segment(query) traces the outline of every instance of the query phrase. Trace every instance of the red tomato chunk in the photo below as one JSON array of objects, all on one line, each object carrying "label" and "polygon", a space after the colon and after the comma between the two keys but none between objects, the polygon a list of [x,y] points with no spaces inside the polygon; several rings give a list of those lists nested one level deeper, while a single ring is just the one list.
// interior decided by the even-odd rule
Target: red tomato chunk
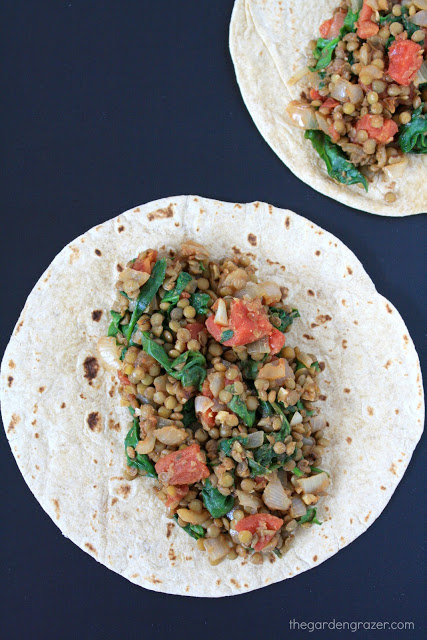
[{"label": "red tomato chunk", "polygon": [[244,531],[250,531],[254,536],[255,532],[258,535],[259,539],[254,547],[255,551],[260,551],[271,541],[275,534],[282,526],[284,521],[282,519],[272,515],[263,513],[259,513],[245,517],[236,523],[235,530],[239,532]]},{"label": "red tomato chunk", "polygon": [[171,453],[160,458],[155,467],[157,474],[166,473],[168,474],[167,484],[174,485],[180,485],[191,484],[200,481],[201,479],[209,477],[210,473],[208,467],[202,460],[199,444],[194,444],[182,449]]}]

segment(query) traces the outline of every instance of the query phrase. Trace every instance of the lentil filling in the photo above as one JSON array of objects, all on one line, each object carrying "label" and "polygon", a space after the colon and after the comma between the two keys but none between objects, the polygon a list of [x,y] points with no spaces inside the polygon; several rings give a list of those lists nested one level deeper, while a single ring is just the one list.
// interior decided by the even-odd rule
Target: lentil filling
[{"label": "lentil filling", "polygon": [[118,369],[122,405],[129,408],[132,420],[124,444],[126,460],[125,475],[131,480],[141,475],[156,479],[155,491],[171,518],[196,541],[198,549],[207,553],[210,564],[215,565],[225,559],[248,558],[253,564],[260,564],[271,554],[281,557],[287,550],[298,528],[321,524],[316,516],[316,505],[329,486],[329,474],[320,468],[324,449],[329,443],[324,434],[327,423],[315,405],[320,395],[318,377],[324,367],[315,356],[285,344],[286,336],[300,313],[286,301],[287,290],[272,282],[259,282],[249,258],[244,255],[212,262],[205,248],[192,241],[183,243],[180,251],[160,258],[156,250],[144,251],[121,272],[116,286],[117,295],[111,311],[112,320],[107,336],[100,338],[98,349],[105,363]]},{"label": "lentil filling", "polygon": [[[310,41],[307,52],[307,65],[289,81],[294,84],[304,78],[305,84],[300,99],[289,102],[287,110],[293,124],[306,130],[305,136],[324,161],[329,175],[343,184],[357,184],[367,190],[375,175],[382,171],[392,184],[404,175],[408,153],[427,154],[427,61],[427,3],[423,0],[404,1],[400,3],[389,0],[343,0],[335,10],[333,16],[320,25],[320,38]],[[385,194],[386,202],[394,202],[397,196],[391,191]]]}]

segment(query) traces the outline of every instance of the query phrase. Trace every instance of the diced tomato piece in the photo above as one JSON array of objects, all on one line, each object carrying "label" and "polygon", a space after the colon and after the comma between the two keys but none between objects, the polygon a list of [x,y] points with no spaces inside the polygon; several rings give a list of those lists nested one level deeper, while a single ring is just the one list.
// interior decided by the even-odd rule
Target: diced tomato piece
[{"label": "diced tomato piece", "polygon": [[332,110],[333,109],[340,103],[336,100],[330,97],[323,102],[322,107],[328,108]]},{"label": "diced tomato piece", "polygon": [[389,64],[388,73],[392,79],[400,85],[407,86],[413,81],[423,61],[422,54],[423,50],[421,46],[411,40],[396,40],[390,47],[388,52],[389,56]]},{"label": "diced tomato piece", "polygon": [[329,37],[328,36],[333,20],[333,18],[330,18],[322,23],[319,28],[320,36],[325,39]]},{"label": "diced tomato piece", "polygon": [[379,30],[379,25],[371,21],[371,17],[373,13],[373,9],[368,5],[366,0],[364,0],[357,24],[357,35],[362,39],[366,39],[373,36],[377,34]]},{"label": "diced tomato piece", "polygon": [[126,386],[131,384],[129,378],[119,370],[118,371],[118,376],[120,381],[122,385]]},{"label": "diced tomato piece", "polygon": [[151,274],[152,268],[157,259],[158,252],[155,250],[149,250],[147,254],[143,259],[139,255],[131,267],[135,270],[145,272]]},{"label": "diced tomato piece", "polygon": [[272,332],[269,337],[269,341],[270,353],[273,355],[278,353],[283,347],[285,343],[285,336],[282,332],[275,328],[274,328]]},{"label": "diced tomato piece", "polygon": [[[260,551],[271,541],[275,534],[282,526],[284,522],[283,519],[277,517],[270,514],[260,513],[245,517],[236,523],[235,528],[236,531],[249,531],[253,534],[257,534],[259,538],[258,542],[254,546],[255,551]],[[266,530],[273,533],[265,534]]]},{"label": "diced tomato piece", "polygon": [[231,302],[229,313],[229,324],[226,328],[216,323],[212,314],[206,321],[206,327],[213,337],[219,342],[224,331],[229,330],[233,330],[233,335],[230,339],[223,342],[224,346],[240,346],[248,344],[272,333],[273,327],[269,321],[260,301],[257,299],[248,301],[235,298]]},{"label": "diced tomato piece", "polygon": [[311,100],[317,100],[321,99],[321,95],[316,89],[312,88],[309,93]]},{"label": "diced tomato piece", "polygon": [[211,408],[200,414],[200,420],[202,423],[202,425],[206,425],[208,427],[215,427],[215,419],[218,412],[213,411],[212,408]]},{"label": "diced tomato piece", "polygon": [[366,114],[356,123],[356,130],[366,130],[370,138],[374,139],[378,142],[384,144],[391,141],[396,133],[398,132],[398,126],[392,119],[384,119],[384,125],[380,128],[372,127],[371,121],[374,116],[373,114]]},{"label": "diced tomato piece", "polygon": [[185,327],[190,333],[191,335],[191,339],[196,340],[198,339],[198,335],[201,331],[205,331],[206,329],[205,325],[202,323],[195,323],[191,324],[186,324]]},{"label": "diced tomato piece", "polygon": [[190,293],[189,293],[185,291],[183,291],[180,295],[180,299],[189,299],[190,297]]},{"label": "diced tomato piece", "polygon": [[176,485],[192,484],[210,476],[209,468],[201,459],[200,445],[196,444],[192,444],[184,449],[178,450],[160,458],[155,467],[157,473],[167,473],[168,477],[167,484]]},{"label": "diced tomato piece", "polygon": [[169,495],[166,502],[166,507],[171,508],[175,508],[179,503],[187,494],[189,490],[189,485],[175,485],[175,496]]}]

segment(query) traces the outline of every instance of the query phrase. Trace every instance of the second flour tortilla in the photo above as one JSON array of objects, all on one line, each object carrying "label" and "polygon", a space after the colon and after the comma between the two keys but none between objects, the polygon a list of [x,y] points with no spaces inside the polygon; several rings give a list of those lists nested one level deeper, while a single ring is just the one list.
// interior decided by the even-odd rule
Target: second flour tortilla
[{"label": "second flour tortilla", "polygon": [[[318,191],[354,208],[383,216],[406,216],[427,211],[427,161],[425,156],[410,154],[405,174],[396,186],[379,176],[369,187],[368,193],[356,185],[341,185],[328,176],[324,162],[313,148],[310,141],[304,139],[304,131],[292,125],[286,111],[287,104],[298,94],[298,84],[294,88],[292,97],[284,81],[296,70],[304,65],[303,54],[306,46],[318,31],[321,15],[329,16],[336,2],[317,2],[303,17],[297,13],[296,2],[236,0],[230,26],[230,49],[240,89],[246,105],[260,133],[281,159],[297,177]],[[392,190],[397,196],[396,202],[389,204],[385,202],[384,195]],[[257,18],[257,25],[263,36],[264,40],[256,29],[253,16]],[[297,36],[300,40],[295,44]]]}]

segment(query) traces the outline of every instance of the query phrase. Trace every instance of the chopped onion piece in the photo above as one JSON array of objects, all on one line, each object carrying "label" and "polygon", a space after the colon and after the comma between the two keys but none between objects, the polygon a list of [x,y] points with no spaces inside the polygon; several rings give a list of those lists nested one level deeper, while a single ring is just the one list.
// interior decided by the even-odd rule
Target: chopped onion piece
[{"label": "chopped onion piece", "polygon": [[291,501],[286,492],[276,473],[274,473],[269,476],[269,480],[262,497],[264,502],[269,509],[280,511],[287,511],[291,505]]},{"label": "chopped onion piece", "polygon": [[309,73],[310,73],[310,69],[308,67],[304,67],[299,70],[292,76],[289,79],[287,84],[292,85],[298,82],[302,78]]},{"label": "chopped onion piece", "polygon": [[301,414],[297,411],[296,411],[293,416],[290,422],[290,426],[295,426],[302,423],[303,420]]},{"label": "chopped onion piece", "polygon": [[414,84],[417,86],[419,85],[427,82],[427,62],[425,59],[418,71],[416,76],[414,80]]},{"label": "chopped onion piece", "polygon": [[244,298],[244,297],[252,299],[259,297],[259,285],[251,281],[249,281],[246,286],[242,289],[236,292],[235,297],[240,298]]},{"label": "chopped onion piece", "polygon": [[170,445],[175,446],[179,445],[183,443],[187,436],[186,431],[175,426],[165,426],[164,428],[158,429],[154,432],[157,439],[162,443],[166,445]]},{"label": "chopped onion piece", "polygon": [[256,510],[260,508],[263,504],[261,500],[256,496],[252,494],[248,494],[241,490],[236,490],[236,493],[239,500],[241,506],[251,508]]},{"label": "chopped onion piece", "polygon": [[266,336],[254,342],[247,345],[247,351],[249,355],[257,354],[262,353],[270,353],[270,349],[268,336]]},{"label": "chopped onion piece", "polygon": [[305,515],[307,510],[306,506],[300,497],[296,496],[292,498],[292,502],[289,514],[294,518],[298,518]]},{"label": "chopped onion piece", "polygon": [[421,10],[413,15],[410,19],[411,22],[416,25],[422,27],[427,27],[427,10]]},{"label": "chopped onion piece", "polygon": [[330,481],[328,476],[326,472],[322,472],[306,478],[301,478],[297,479],[297,485],[301,487],[304,493],[309,494],[307,493],[315,494],[326,490],[329,485]]},{"label": "chopped onion piece", "polygon": [[98,341],[97,345],[97,349],[99,354],[103,361],[103,362],[107,369],[116,371],[120,367],[121,363],[119,359],[118,350],[116,344],[116,339],[113,337],[102,336]]},{"label": "chopped onion piece", "polygon": [[283,357],[272,362],[265,364],[260,370],[258,375],[260,379],[275,380],[292,376],[292,370],[289,364]]},{"label": "chopped onion piece", "polygon": [[315,415],[317,416],[312,416],[309,421],[310,422],[311,432],[312,433],[316,432],[316,431],[324,429],[326,426],[326,420],[324,416],[320,415]]},{"label": "chopped onion piece", "polygon": [[140,454],[147,454],[153,451],[155,444],[156,438],[154,430],[147,434],[144,440],[138,442],[137,446],[135,448],[136,452]]},{"label": "chopped onion piece", "polygon": [[303,129],[318,129],[315,109],[309,105],[300,101],[294,100],[289,103],[286,107],[286,110],[293,124]]},{"label": "chopped onion piece", "polygon": [[332,90],[330,93],[331,97],[341,102],[350,102],[354,104],[357,104],[363,101],[364,97],[364,93],[361,87],[357,84],[353,84],[346,80],[342,78],[333,84]]},{"label": "chopped onion piece", "polygon": [[265,304],[270,305],[280,301],[282,296],[280,288],[278,284],[274,282],[269,281],[265,281],[258,285],[259,295],[261,295]]},{"label": "chopped onion piece", "polygon": [[216,324],[223,325],[221,326],[225,326],[229,323],[228,322],[227,310],[225,302],[222,298],[218,298],[218,304],[217,309],[214,320]]},{"label": "chopped onion piece", "polygon": [[264,441],[264,431],[257,431],[248,435],[248,441],[247,445],[244,446],[249,449],[256,448],[262,445]]},{"label": "chopped onion piece", "polygon": [[[427,10],[427,0],[412,0],[412,4],[413,4],[418,8],[423,10]],[[417,15],[416,13],[415,15]]]},{"label": "chopped onion piece", "polygon": [[200,413],[204,413],[210,409],[213,405],[214,404],[213,400],[205,396],[197,396],[195,399],[195,410],[196,414]]},{"label": "chopped onion piece", "polygon": [[397,179],[402,177],[408,164],[408,159],[404,154],[400,162],[393,164],[387,165],[382,168],[388,179],[393,180]]},{"label": "chopped onion piece", "polygon": [[178,516],[185,522],[192,524],[200,524],[204,522],[208,519],[210,514],[207,510],[203,510],[200,512],[195,512],[189,509],[183,508],[177,510]]},{"label": "chopped onion piece", "polygon": [[229,553],[230,547],[227,540],[224,535],[220,535],[215,538],[203,538],[204,546],[209,555],[209,559],[213,562],[219,561]]},{"label": "chopped onion piece", "polygon": [[216,371],[208,376],[209,386],[212,393],[216,399],[219,395],[220,391],[224,388],[225,384],[225,379],[224,372],[216,372]]}]

